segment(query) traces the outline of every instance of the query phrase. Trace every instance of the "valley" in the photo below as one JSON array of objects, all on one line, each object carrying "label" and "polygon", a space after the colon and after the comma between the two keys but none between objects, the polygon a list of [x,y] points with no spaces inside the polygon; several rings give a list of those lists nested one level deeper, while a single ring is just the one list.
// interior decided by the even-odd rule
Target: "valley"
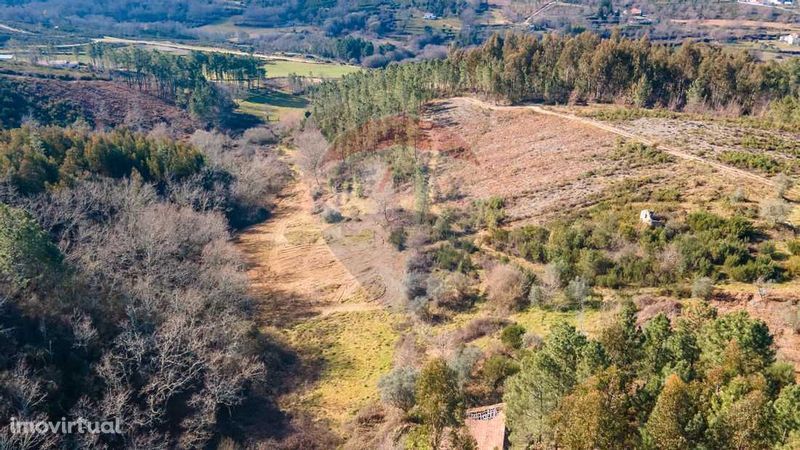
[{"label": "valley", "polygon": [[[27,450],[74,448],[173,450],[395,450],[800,449],[800,59],[796,58],[797,4],[759,2],[658,2],[647,0],[283,1],[19,0],[0,10],[0,448]],[[77,418],[122,423],[115,433],[54,432]]]}]

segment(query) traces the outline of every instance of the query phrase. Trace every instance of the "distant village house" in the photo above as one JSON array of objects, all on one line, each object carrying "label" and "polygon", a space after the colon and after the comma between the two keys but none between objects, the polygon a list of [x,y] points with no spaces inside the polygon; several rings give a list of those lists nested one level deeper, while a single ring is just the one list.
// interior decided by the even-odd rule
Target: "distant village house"
[{"label": "distant village house", "polygon": [[800,34],[796,33],[795,33],[779,37],[781,41],[785,42],[790,45],[800,45]]}]

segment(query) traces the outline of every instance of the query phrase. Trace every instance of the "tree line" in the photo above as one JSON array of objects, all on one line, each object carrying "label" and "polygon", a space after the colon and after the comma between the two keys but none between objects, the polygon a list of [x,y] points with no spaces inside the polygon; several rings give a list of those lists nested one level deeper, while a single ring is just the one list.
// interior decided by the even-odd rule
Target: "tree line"
[{"label": "tree line", "polygon": [[86,50],[93,66],[114,71],[114,75],[121,78],[131,86],[149,92],[189,110],[195,117],[210,123],[223,123],[231,113],[234,106],[229,94],[218,85],[223,83],[249,89],[262,86],[266,73],[262,63],[254,57],[218,53],[192,52],[187,55],[174,55],[156,50],[150,51],[133,46],[118,48],[100,44],[90,44]]},{"label": "tree line", "polygon": [[197,173],[205,166],[205,158],[195,147],[167,138],[151,138],[145,134],[123,129],[93,133],[83,129],[69,129],[57,127],[46,127],[36,128],[27,126],[22,128],[0,131],[0,178],[7,179],[20,193],[31,194],[44,192],[47,188],[70,184],[79,179],[101,176],[116,178],[130,177],[135,171],[145,182],[163,183],[170,179],[180,179]]},{"label": "tree line", "polygon": [[323,83],[313,93],[312,111],[323,132],[330,138],[384,116],[396,114],[416,114],[424,103],[437,97],[459,94],[475,94],[506,102],[542,101],[554,103],[622,100],[641,107],[667,107],[680,110],[690,106],[725,107],[738,109],[744,113],[756,113],[771,103],[797,97],[800,90],[800,61],[793,59],[782,62],[760,62],[744,51],[726,49],[702,43],[686,42],[676,48],[652,43],[646,38],[635,40],[626,39],[615,33],[607,39],[588,32],[576,36],[548,35],[494,34],[480,48],[453,50],[446,59],[391,66],[381,70],[351,74],[340,80]]}]

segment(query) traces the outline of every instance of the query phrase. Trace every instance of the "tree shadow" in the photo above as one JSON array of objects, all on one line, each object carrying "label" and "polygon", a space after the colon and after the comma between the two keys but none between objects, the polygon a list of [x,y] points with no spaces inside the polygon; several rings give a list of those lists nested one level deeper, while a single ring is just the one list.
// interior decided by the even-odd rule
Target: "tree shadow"
[{"label": "tree shadow", "polygon": [[307,107],[309,103],[307,99],[303,97],[276,90],[267,89],[265,90],[255,92],[245,99],[246,101],[259,104],[264,104],[277,107],[292,108],[296,108],[301,109]]},{"label": "tree shadow", "polygon": [[225,120],[223,125],[228,130],[235,135],[239,134],[246,130],[264,124],[263,120],[254,115],[241,112],[232,112]]}]

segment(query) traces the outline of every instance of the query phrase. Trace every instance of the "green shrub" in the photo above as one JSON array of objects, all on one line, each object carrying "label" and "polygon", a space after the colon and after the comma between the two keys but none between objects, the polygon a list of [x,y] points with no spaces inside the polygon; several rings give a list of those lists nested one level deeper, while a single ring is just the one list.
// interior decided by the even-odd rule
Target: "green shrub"
[{"label": "green shrub", "polygon": [[751,283],[759,279],[779,281],[782,279],[782,274],[783,270],[772,261],[769,257],[764,256],[760,256],[755,259],[750,261],[745,264],[727,269],[728,274],[736,281]]},{"label": "green shrub", "polygon": [[404,227],[399,227],[391,230],[389,237],[389,241],[397,250],[402,251],[406,248],[407,233]]},{"label": "green shrub", "polygon": [[449,209],[442,212],[436,219],[431,232],[431,236],[434,241],[448,239],[454,235],[451,229],[455,213]]},{"label": "green shrub", "polygon": [[786,261],[784,266],[786,270],[788,275],[793,278],[800,277],[800,256],[796,255],[791,257]]},{"label": "green shrub", "polygon": [[[28,213],[20,209],[12,208],[0,203],[0,282],[8,283],[19,288],[25,287],[32,281],[53,275],[58,272],[61,267],[63,257],[59,250],[51,241],[49,236]],[[0,288],[0,296],[4,290]]]},{"label": "green shrub", "polygon": [[397,367],[382,377],[378,383],[378,390],[380,394],[381,400],[385,403],[398,408],[404,411],[410,410],[416,402],[415,391],[418,373],[414,368],[408,367]]},{"label": "green shrub", "polygon": [[800,255],[800,239],[793,239],[788,242],[787,245],[789,252],[793,255]]},{"label": "green shrub", "polygon": [[674,157],[666,153],[661,151],[654,146],[650,146],[639,142],[628,142],[618,141],[616,146],[611,155],[612,159],[623,160],[631,160],[637,163],[655,164],[660,163],[666,163],[674,161]]},{"label": "green shrub", "polygon": [[463,250],[457,249],[449,241],[448,243],[438,248],[434,254],[434,262],[439,269],[449,271],[458,271],[464,273],[468,273],[474,270],[474,266],[468,253]]},{"label": "green shrub", "polygon": [[413,152],[403,146],[394,150],[387,155],[388,165],[389,165],[392,178],[393,185],[397,187],[410,182],[414,176],[416,168]]},{"label": "green shrub", "polygon": [[344,218],[340,212],[336,210],[331,208],[327,208],[322,214],[323,220],[327,223],[336,223],[341,222]]},{"label": "green shrub", "polygon": [[494,229],[504,221],[506,217],[504,209],[505,204],[503,199],[499,197],[493,197],[473,202],[473,219],[476,228],[485,228]]},{"label": "green shrub", "polygon": [[523,337],[525,333],[525,328],[518,324],[513,324],[506,327],[502,330],[500,338],[502,343],[503,343],[508,347],[512,349],[518,349],[522,347],[523,341]]},{"label": "green shrub", "polygon": [[493,229],[488,240],[495,248],[533,262],[547,262],[547,254],[546,247],[550,233],[547,229],[539,226],[527,225],[510,231],[502,229]]},{"label": "green shrub", "polygon": [[751,169],[770,174],[778,173],[784,169],[783,164],[772,158],[764,155],[732,150],[721,152],[719,157],[720,161],[744,169]]}]

